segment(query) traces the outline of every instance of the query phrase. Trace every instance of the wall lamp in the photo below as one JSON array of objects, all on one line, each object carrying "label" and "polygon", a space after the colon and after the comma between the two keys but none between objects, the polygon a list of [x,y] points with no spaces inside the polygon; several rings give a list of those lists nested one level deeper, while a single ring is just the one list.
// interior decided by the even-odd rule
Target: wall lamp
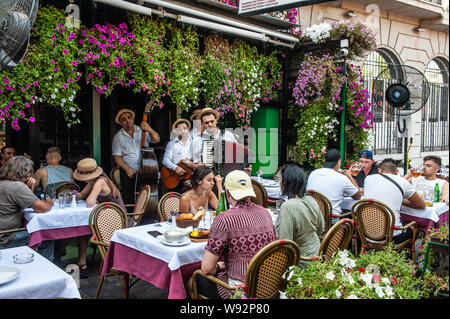
[{"label": "wall lamp", "polygon": [[355,11],[350,10],[348,10],[344,12],[343,15],[343,16],[351,18],[354,17],[358,16],[357,15],[357,14],[353,12]]},{"label": "wall lamp", "polygon": [[413,31],[418,32],[425,32],[425,29],[421,27],[417,26],[418,27],[415,27],[414,26]]}]

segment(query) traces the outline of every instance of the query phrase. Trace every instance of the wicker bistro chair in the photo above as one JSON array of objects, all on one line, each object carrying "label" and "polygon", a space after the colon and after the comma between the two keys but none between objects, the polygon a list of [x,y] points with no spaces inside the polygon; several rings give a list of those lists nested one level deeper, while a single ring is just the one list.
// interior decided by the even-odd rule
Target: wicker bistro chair
[{"label": "wicker bistro chair", "polygon": [[127,215],[132,217],[134,219],[135,223],[134,225],[129,225],[133,227],[134,227],[139,225],[142,219],[149,201],[150,200],[151,190],[149,185],[145,185],[142,189],[137,199],[136,204],[128,204],[124,206],[129,207],[134,207],[133,212],[131,213],[127,213]]},{"label": "wicker bistro chair", "polygon": [[[324,218],[325,224],[325,230],[324,234],[331,228],[332,224],[332,218],[342,218],[351,215],[351,212],[338,215],[332,213],[332,205],[329,199],[323,194],[314,190],[308,190],[306,193],[307,196],[310,196],[314,198],[318,204]],[[322,235],[321,237],[322,239],[324,235]]]},{"label": "wicker bistro chair", "polygon": [[[111,238],[115,230],[127,228],[127,219],[126,214],[122,207],[112,202],[105,202],[97,205],[91,212],[89,218],[89,225],[91,232],[93,235],[90,241],[98,247],[102,260],[102,264],[105,261]],[[111,275],[116,275],[122,277],[123,287],[123,297],[128,299],[128,292],[130,287],[130,274],[112,268],[106,276]],[[104,276],[101,276],[94,299],[98,298],[103,284]]]},{"label": "wicker bistro chair", "polygon": [[[300,248],[295,242],[285,239],[280,239],[270,243],[263,248],[256,254],[252,258],[247,268],[243,290],[248,298],[269,299],[279,298],[279,292],[285,289],[287,282],[282,275],[292,266],[298,264],[300,255]],[[194,271],[193,280],[193,290],[195,298],[207,298],[199,294],[196,281],[196,276],[202,276],[230,290],[237,290],[243,287],[237,286],[231,286],[211,275],[204,275],[200,269]]]},{"label": "wicker bistro chair", "polygon": [[393,240],[393,234],[394,230],[404,230],[413,225],[413,234],[412,238],[395,245],[396,249],[405,249],[409,251],[413,260],[415,260],[415,242],[418,231],[415,220],[402,227],[395,227],[395,216],[392,210],[385,204],[379,201],[372,199],[363,199],[354,204],[351,211],[361,243],[361,254],[367,249],[382,249]]},{"label": "wicker bistro chair", "polygon": [[58,186],[57,186],[55,191],[56,193],[56,197],[58,197],[60,193],[69,192],[75,190],[79,192],[80,191],[80,187],[76,183],[72,182],[68,182],[61,184]]},{"label": "wicker bistro chair", "polygon": [[346,250],[352,238],[354,231],[354,223],[351,219],[343,218],[336,223],[328,230],[323,239],[320,246],[318,256],[306,257],[301,256],[299,260],[307,261],[311,261],[322,258],[326,260],[331,260],[338,250]]},{"label": "wicker bistro chair", "polygon": [[262,184],[257,181],[252,179],[252,183],[253,189],[256,195],[256,198],[251,197],[251,201],[258,205],[260,205],[266,208],[268,207],[268,196],[267,192],[265,188]]},{"label": "wicker bistro chair", "polygon": [[117,166],[110,171],[110,178],[118,189],[121,191],[122,191],[121,187],[120,176],[120,168]]},{"label": "wicker bistro chair", "polygon": [[166,221],[171,219],[170,211],[174,211],[178,212],[180,203],[181,194],[177,192],[169,192],[165,194],[164,194],[159,201],[158,206],[158,212],[160,219],[161,220]]}]

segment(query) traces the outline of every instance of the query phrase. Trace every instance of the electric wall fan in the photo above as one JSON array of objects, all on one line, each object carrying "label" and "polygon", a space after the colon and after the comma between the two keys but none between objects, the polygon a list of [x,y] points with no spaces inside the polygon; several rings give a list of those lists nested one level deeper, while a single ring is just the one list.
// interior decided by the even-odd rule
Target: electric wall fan
[{"label": "electric wall fan", "polygon": [[0,0],[0,71],[13,69],[24,55],[29,43],[29,37],[31,29],[35,20],[39,2],[38,0]]}]

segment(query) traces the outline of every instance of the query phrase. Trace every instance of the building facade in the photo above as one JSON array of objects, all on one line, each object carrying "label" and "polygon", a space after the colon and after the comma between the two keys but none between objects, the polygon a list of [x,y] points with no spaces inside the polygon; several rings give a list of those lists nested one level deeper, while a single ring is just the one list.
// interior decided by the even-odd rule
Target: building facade
[{"label": "building facade", "polygon": [[[376,35],[377,43],[377,50],[371,53],[363,60],[355,62],[362,67],[366,87],[371,93],[373,81],[382,70],[389,64],[398,64],[411,66],[423,73],[429,82],[430,88],[429,98],[422,109],[408,117],[406,123],[408,142],[412,137],[412,143],[409,153],[411,164],[419,163],[424,156],[432,154],[441,156],[445,165],[449,165],[449,127],[448,88],[449,58],[449,0],[444,0],[342,0],[299,8],[299,19],[303,30],[310,26],[324,22],[331,22],[346,19],[363,22],[369,26]],[[374,106],[373,148],[376,160],[380,160],[386,157],[391,157],[397,160],[403,160],[404,145],[405,141],[404,137],[397,128],[397,118]],[[382,79],[388,84],[391,79]]]}]

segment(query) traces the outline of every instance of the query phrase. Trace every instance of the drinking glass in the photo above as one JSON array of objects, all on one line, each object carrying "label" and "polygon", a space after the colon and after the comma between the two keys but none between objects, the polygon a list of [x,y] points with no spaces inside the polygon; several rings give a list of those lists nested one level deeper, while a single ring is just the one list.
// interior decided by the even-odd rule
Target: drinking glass
[{"label": "drinking glass", "polygon": [[56,189],[55,187],[51,187],[50,190],[50,197],[54,202],[56,199]]},{"label": "drinking glass", "polygon": [[65,193],[60,193],[58,197],[59,197],[59,208],[64,208],[66,207],[65,198]]},{"label": "drinking glass", "polygon": [[351,168],[351,173],[353,177],[354,175],[354,177],[358,175],[362,169],[362,167],[360,163],[355,163]]},{"label": "drinking glass", "polygon": [[420,165],[412,169],[412,176],[416,178],[422,175],[423,173],[423,165]]},{"label": "drinking glass", "polygon": [[72,200],[72,196],[70,195],[73,195],[69,192],[66,192],[65,195],[65,205],[66,207],[70,207],[71,205]]}]

